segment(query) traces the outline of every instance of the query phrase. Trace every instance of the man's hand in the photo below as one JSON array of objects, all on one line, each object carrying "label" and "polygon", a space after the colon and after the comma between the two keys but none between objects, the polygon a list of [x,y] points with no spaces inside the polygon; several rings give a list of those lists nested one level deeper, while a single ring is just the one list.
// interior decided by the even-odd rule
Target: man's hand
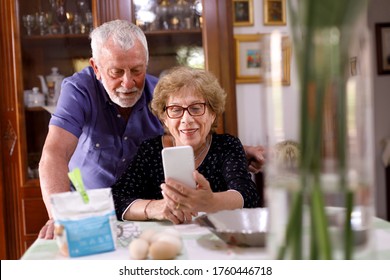
[{"label": "man's hand", "polygon": [[248,162],[248,170],[251,172],[256,174],[256,173],[260,172],[265,162],[265,148],[262,146],[244,146]]},{"label": "man's hand", "polygon": [[54,221],[53,219],[49,219],[46,223],[42,228],[39,233],[39,234],[38,238],[49,239],[53,239],[54,237]]}]

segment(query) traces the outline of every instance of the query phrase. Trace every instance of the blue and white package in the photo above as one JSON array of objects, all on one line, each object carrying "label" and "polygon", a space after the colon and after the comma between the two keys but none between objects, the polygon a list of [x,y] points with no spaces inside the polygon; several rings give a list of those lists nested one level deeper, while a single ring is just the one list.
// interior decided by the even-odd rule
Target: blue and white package
[{"label": "blue and white package", "polygon": [[66,256],[77,257],[106,252],[112,251],[116,249],[116,219],[112,195],[110,187],[101,189],[88,190],[87,194],[89,198],[89,202],[85,204],[79,192],[70,192],[55,194],[51,195],[52,212],[55,223],[55,237],[61,253]]}]

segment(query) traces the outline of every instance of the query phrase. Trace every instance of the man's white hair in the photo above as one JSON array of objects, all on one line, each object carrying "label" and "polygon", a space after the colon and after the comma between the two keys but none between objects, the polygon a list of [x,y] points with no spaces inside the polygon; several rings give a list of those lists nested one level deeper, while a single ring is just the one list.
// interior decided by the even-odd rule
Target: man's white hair
[{"label": "man's white hair", "polygon": [[100,51],[105,43],[110,39],[124,50],[128,50],[134,46],[137,40],[143,45],[145,50],[146,56],[146,64],[148,64],[149,55],[147,41],[145,35],[141,29],[137,26],[129,21],[123,20],[115,20],[104,23],[100,26],[96,28],[90,33],[92,56],[95,60],[99,61]]}]

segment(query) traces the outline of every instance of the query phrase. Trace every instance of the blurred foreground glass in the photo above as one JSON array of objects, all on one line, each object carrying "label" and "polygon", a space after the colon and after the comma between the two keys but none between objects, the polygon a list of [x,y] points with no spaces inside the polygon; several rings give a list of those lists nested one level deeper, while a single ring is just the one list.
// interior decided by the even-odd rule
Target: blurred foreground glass
[{"label": "blurred foreground glass", "polygon": [[269,148],[266,172],[267,203],[269,210],[269,231],[267,246],[272,257],[278,259],[347,259],[372,258],[372,249],[371,227],[373,212],[373,147],[371,87],[370,73],[371,69],[368,33],[366,26],[367,0],[329,0],[325,1],[307,0],[288,0],[288,4],[292,46],[293,52],[291,87],[282,86],[284,64],[282,51],[285,40],[276,32],[262,39],[263,61],[262,69],[263,81],[263,107],[264,117],[267,123],[267,144]]}]

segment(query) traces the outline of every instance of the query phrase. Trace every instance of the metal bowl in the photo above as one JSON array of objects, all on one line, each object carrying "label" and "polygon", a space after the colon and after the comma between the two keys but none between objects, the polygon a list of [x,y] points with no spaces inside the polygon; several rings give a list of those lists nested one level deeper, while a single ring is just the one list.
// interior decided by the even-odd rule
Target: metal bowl
[{"label": "metal bowl", "polygon": [[217,236],[225,242],[231,245],[242,246],[264,247],[265,245],[267,220],[267,209],[263,208],[243,208],[245,209],[225,210],[214,213],[202,215],[194,220],[200,225],[208,228]]}]

